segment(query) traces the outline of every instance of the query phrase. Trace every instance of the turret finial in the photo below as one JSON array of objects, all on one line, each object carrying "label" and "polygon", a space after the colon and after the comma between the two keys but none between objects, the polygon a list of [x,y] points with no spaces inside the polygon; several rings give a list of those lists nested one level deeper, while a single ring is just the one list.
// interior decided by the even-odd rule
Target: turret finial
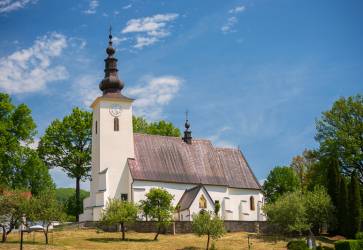
[{"label": "turret finial", "polygon": [[192,144],[192,140],[191,131],[189,130],[190,126],[190,124],[188,118],[188,111],[186,111],[186,120],[184,125],[185,125],[184,137],[182,138],[184,142],[188,144]]}]

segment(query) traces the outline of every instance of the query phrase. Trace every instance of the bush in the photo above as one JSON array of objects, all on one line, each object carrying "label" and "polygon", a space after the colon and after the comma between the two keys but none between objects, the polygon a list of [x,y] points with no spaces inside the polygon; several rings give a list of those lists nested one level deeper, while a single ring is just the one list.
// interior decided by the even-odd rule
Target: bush
[{"label": "bush", "polygon": [[318,250],[333,250],[335,249],[330,247],[324,246],[319,246],[315,249]]},{"label": "bush", "polygon": [[362,240],[363,238],[363,232],[357,232],[355,235],[355,239],[359,239]]},{"label": "bush", "polygon": [[338,250],[363,250],[363,240],[340,240],[335,242],[335,249]]},{"label": "bush", "polygon": [[287,247],[290,250],[309,250],[309,249],[305,241],[303,240],[295,240],[288,242]]}]

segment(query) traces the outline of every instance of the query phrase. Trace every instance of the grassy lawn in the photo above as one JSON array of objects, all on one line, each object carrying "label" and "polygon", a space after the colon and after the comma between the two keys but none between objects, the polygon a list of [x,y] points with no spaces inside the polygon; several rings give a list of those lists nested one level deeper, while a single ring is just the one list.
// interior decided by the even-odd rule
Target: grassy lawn
[{"label": "grassy lawn", "polygon": [[[63,231],[56,231],[49,235],[49,240],[50,244],[47,246],[43,245],[44,237],[42,233],[30,234],[24,234],[25,241],[24,250],[59,249],[75,250],[90,249],[121,249],[140,250],[144,249],[157,250],[169,250],[173,249],[194,250],[205,249],[206,237],[198,237],[192,234],[164,235],[160,235],[158,241],[153,241],[154,233],[142,233],[128,232],[125,236],[129,239],[126,241],[119,241],[120,233],[108,233],[104,232],[98,233],[93,229],[78,229],[70,230],[68,229]],[[248,234],[240,232],[238,233],[228,233],[222,238],[215,242],[218,250],[237,249],[248,249]],[[286,249],[287,242],[283,241],[265,241],[256,239],[252,239],[252,250],[261,250]],[[19,249],[19,241],[20,237],[18,233],[13,233],[8,237],[8,242],[4,244],[0,243],[0,249]]]}]

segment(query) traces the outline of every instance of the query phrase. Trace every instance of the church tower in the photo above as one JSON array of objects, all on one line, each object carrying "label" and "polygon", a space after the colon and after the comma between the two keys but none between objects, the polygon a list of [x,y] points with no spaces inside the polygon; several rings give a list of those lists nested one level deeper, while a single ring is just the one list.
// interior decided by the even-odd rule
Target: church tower
[{"label": "church tower", "polygon": [[108,46],[106,52],[108,56],[105,60],[105,74],[104,79],[100,82],[99,87],[102,92],[102,96],[97,97],[91,105],[93,112],[92,139],[92,168],[91,173],[90,196],[84,200],[84,212],[80,217],[80,221],[98,221],[100,218],[100,214],[109,198],[114,198],[130,200],[131,196],[130,184],[131,179],[127,163],[127,158],[134,158],[133,128],[132,125],[132,105],[133,99],[124,96],[121,92],[125,84],[118,77],[117,60],[114,56],[115,50],[112,45],[112,35],[110,30]]}]

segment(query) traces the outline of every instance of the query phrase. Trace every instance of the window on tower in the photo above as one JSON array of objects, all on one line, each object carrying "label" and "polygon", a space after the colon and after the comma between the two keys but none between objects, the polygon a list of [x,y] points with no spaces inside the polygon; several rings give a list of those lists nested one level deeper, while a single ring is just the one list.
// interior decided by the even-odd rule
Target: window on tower
[{"label": "window on tower", "polygon": [[127,201],[128,199],[128,194],[126,193],[122,193],[121,196],[121,200],[123,201]]},{"label": "window on tower", "polygon": [[114,131],[119,131],[119,120],[116,116],[114,119]]},{"label": "window on tower", "polygon": [[98,125],[96,120],[95,125],[95,132],[97,135],[98,129]]}]

